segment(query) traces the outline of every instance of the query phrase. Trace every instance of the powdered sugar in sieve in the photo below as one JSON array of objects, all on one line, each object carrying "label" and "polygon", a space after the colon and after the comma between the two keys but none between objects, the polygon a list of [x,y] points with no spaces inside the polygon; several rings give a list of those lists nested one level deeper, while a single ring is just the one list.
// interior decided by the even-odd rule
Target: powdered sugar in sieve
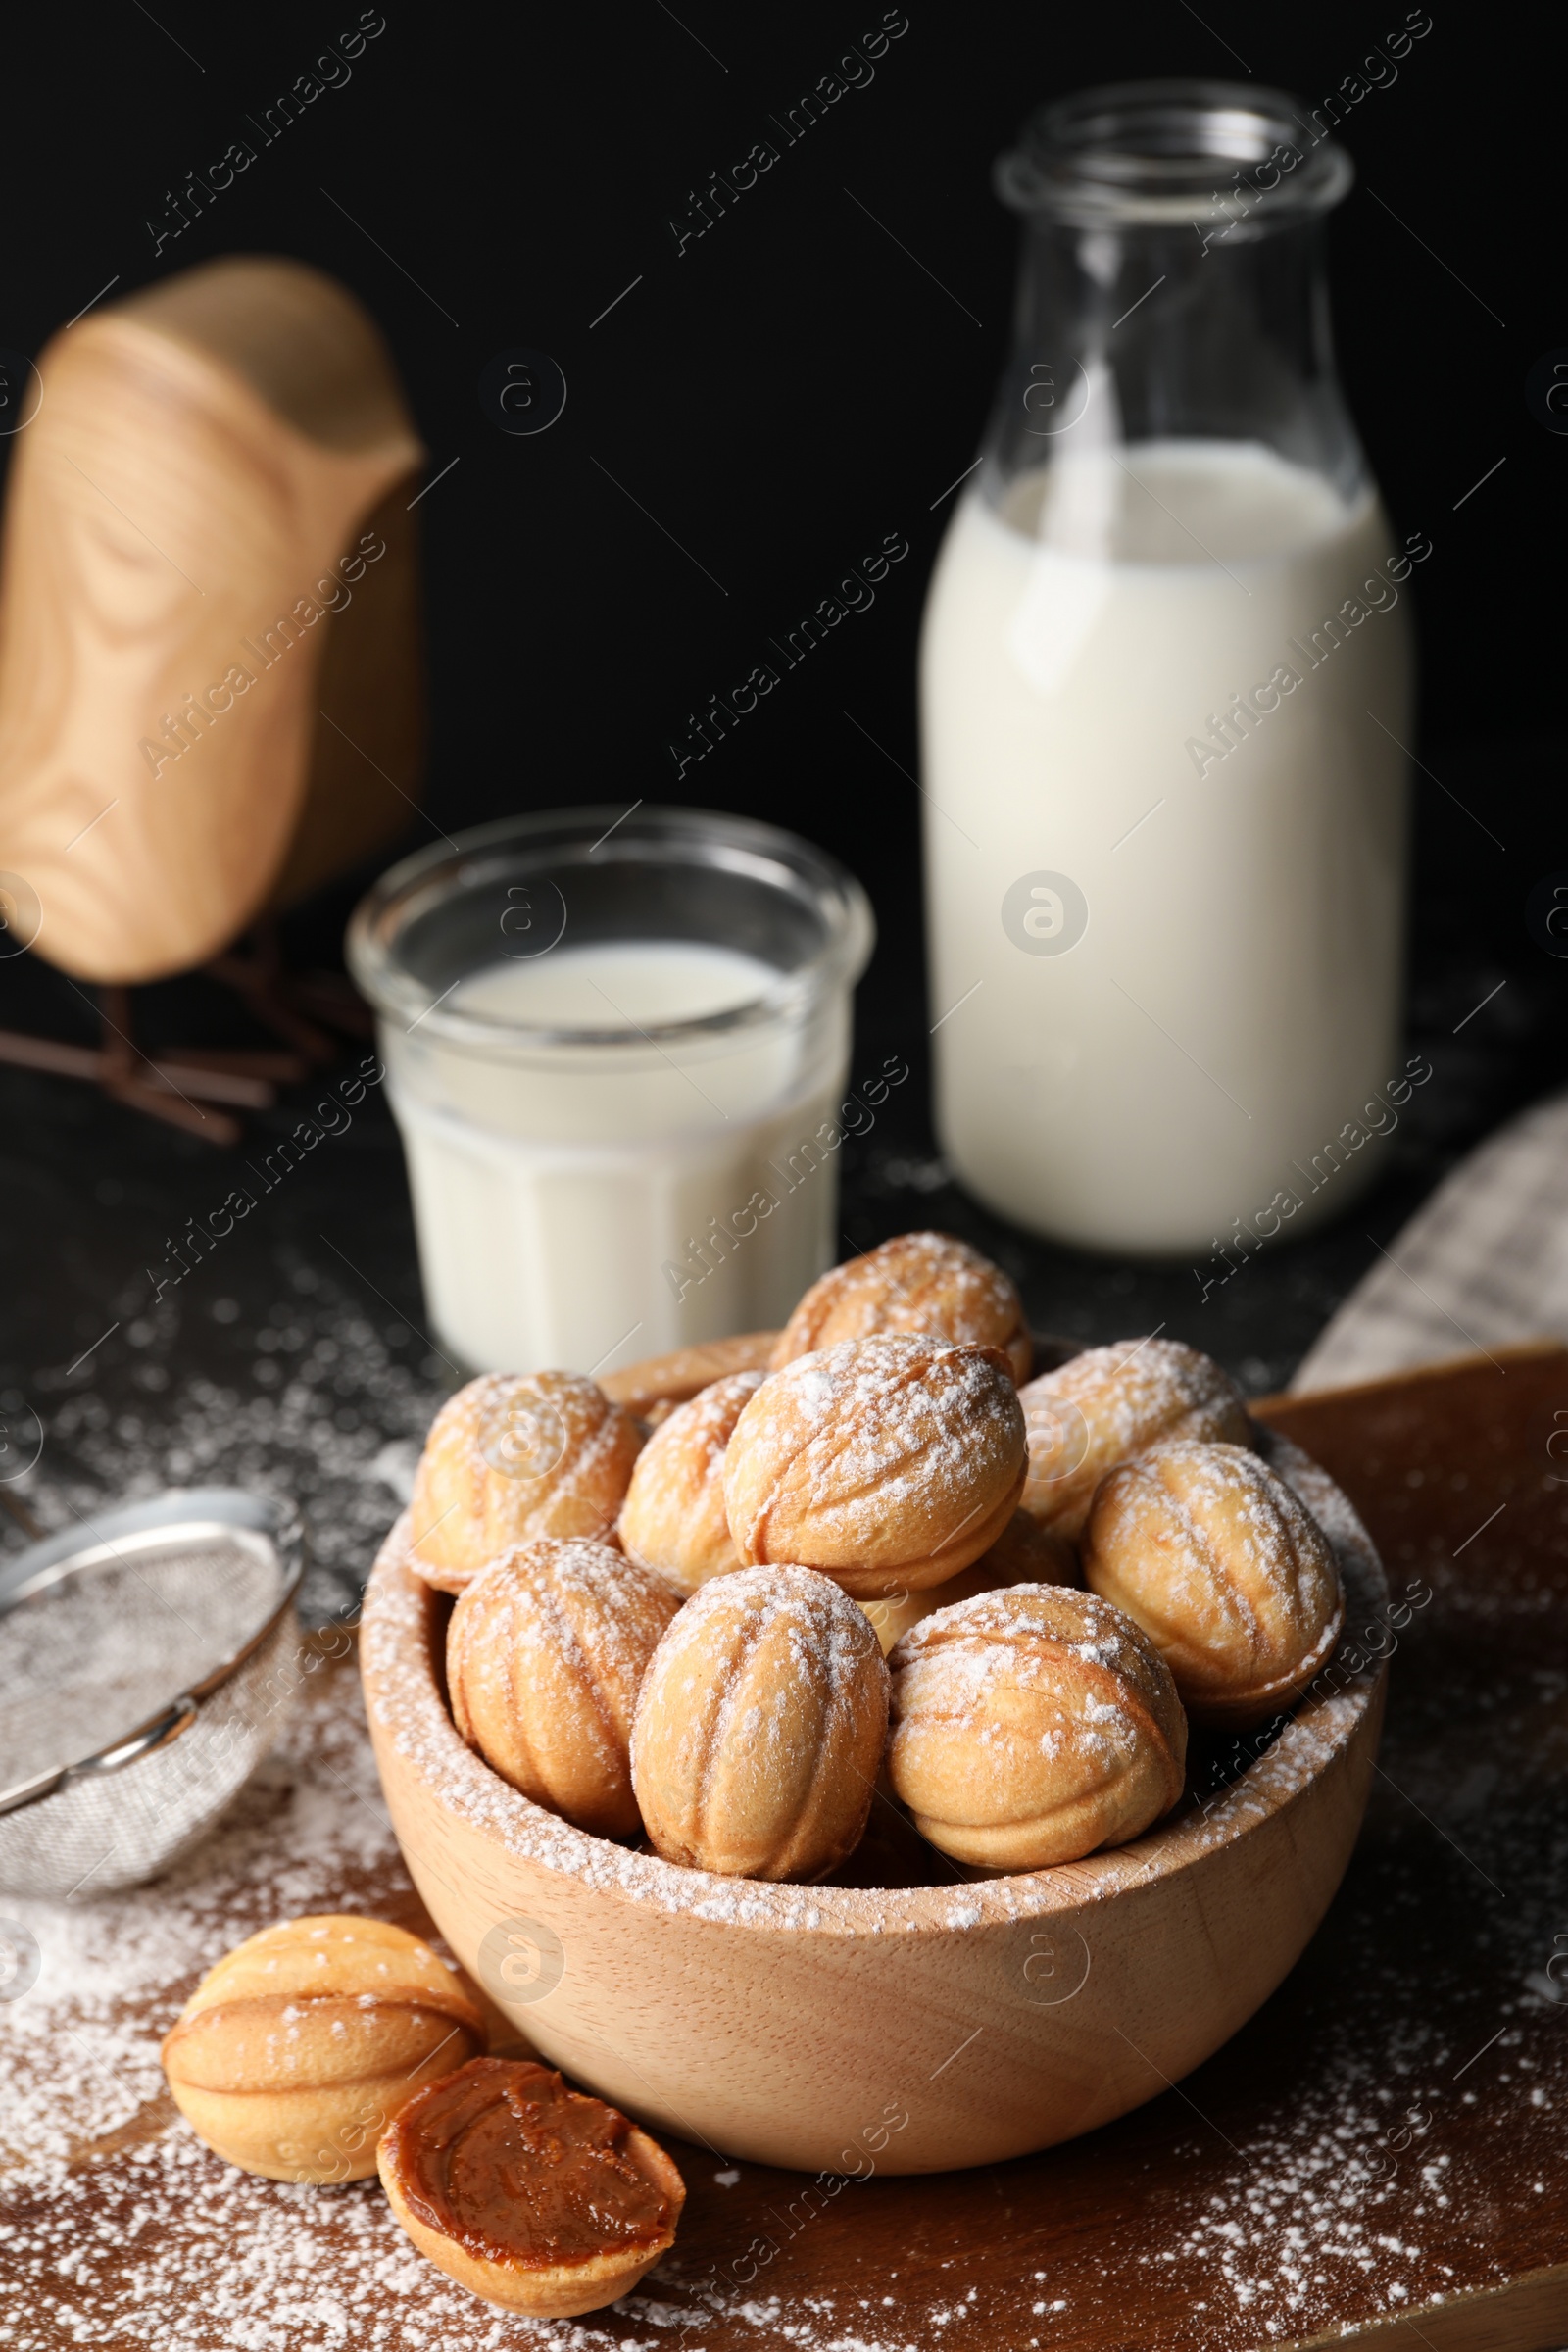
[{"label": "powdered sugar in sieve", "polygon": [[94,1892],[150,1876],[200,1836],[271,1744],[298,1681],[297,1633],[291,1604],[303,1564],[303,1544],[293,1516],[268,1500],[227,1490],[201,1490],[104,1516],[82,1533],[98,1541],[55,1537],[11,1565],[0,1592],[0,1888],[66,1895],[90,1877]]}]

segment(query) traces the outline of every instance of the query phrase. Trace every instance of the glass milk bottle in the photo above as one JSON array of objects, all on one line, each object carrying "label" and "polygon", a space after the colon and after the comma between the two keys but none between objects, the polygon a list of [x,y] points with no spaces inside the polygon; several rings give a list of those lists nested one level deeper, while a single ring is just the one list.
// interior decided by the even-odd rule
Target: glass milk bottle
[{"label": "glass milk bottle", "polygon": [[1095,90],[1040,112],[996,175],[1025,228],[1014,345],[980,459],[952,518],[929,590],[921,651],[923,802],[938,1131],[957,1174],[984,1201],[1028,1228],[1087,1247],[1146,1252],[1205,1250],[1235,1229],[1298,1232],[1348,1201],[1374,1157],[1360,1149],[1381,1091],[1398,1078],[1412,657],[1406,580],[1430,543],[1393,537],[1335,378],[1322,253],[1323,220],[1350,184],[1350,163],[1306,113],[1276,93],[1199,81]]}]

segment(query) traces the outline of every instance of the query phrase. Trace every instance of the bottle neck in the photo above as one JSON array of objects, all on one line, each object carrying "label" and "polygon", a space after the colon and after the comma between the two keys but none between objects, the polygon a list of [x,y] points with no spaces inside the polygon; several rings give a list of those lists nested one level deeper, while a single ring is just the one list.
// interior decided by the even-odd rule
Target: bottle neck
[{"label": "bottle neck", "polygon": [[1344,501],[1354,499],[1365,482],[1364,459],[1341,395],[1334,361],[1319,219],[1305,217],[1249,236],[1192,223],[1084,226],[1035,219],[1026,231],[1014,319],[1014,345],[986,440],[984,481],[994,499],[1021,473],[1094,451],[1183,440],[1255,445],[1328,481]]},{"label": "bottle neck", "polygon": [[997,188],[1025,223],[1013,347],[985,447],[984,488],[997,500],[1020,474],[1057,466],[1085,452],[1112,453],[1151,443],[1240,444],[1313,475],[1348,502],[1365,486],[1365,464],[1339,389],[1333,355],[1324,263],[1323,220],[1351,183],[1349,158],[1304,122],[1298,104],[1284,93],[1208,81],[1132,83],[1084,92],[1039,111],[996,169]]}]

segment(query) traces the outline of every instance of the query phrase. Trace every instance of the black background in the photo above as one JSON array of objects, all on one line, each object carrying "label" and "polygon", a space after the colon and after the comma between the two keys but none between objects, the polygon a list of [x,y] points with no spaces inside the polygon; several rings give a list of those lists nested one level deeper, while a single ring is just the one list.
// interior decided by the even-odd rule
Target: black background
[{"label": "black background", "polygon": [[[1435,551],[1413,582],[1423,659],[1410,1028],[1438,1074],[1413,1104],[1365,1211],[1312,1241],[1280,1247],[1200,1314],[1192,1267],[1127,1268],[1026,1242],[946,1185],[926,1125],[914,708],[917,619],[954,482],[970,464],[1007,346],[1016,230],[990,188],[991,164],[1035,103],[1096,80],[1198,73],[1282,84],[1314,106],[1406,21],[1402,6],[1246,11],[1225,0],[1076,10],[910,3],[907,31],[708,234],[679,251],[669,223],[883,17],[879,6],[744,11],[682,3],[456,12],[390,4],[351,73],[269,146],[248,125],[359,18],[355,8],[229,12],[127,3],[90,18],[38,13],[15,36],[1,344],[30,354],[88,302],[232,250],[302,256],[347,282],[388,334],[430,457],[422,519],[433,709],[427,810],[409,843],[503,812],[580,801],[685,800],[782,820],[839,854],[870,889],[882,941],[861,995],[858,1069],[896,1050],[916,1069],[868,1146],[844,1152],[846,1247],[927,1220],[971,1234],[1019,1275],[1038,1324],[1102,1338],[1158,1323],[1213,1348],[1255,1388],[1281,1380],[1362,1268],[1457,1154],[1509,1110],[1565,1079],[1564,975],[1525,924],[1531,886],[1568,861],[1560,808],[1558,543],[1567,444],[1529,413],[1526,375],[1568,338],[1553,234],[1560,44],[1548,22],[1434,5],[1432,27],[1342,128],[1360,179],[1330,228],[1335,318],[1346,389],[1397,534],[1424,530]],[[123,1309],[170,1228],[223,1195],[209,1150],[55,1079],[1,1072],[11,1303],[27,1307],[0,1363],[28,1391]],[[418,1324],[417,1285],[396,1142],[371,1112],[276,1213],[249,1277],[201,1270],[160,1345],[188,1369],[198,1299],[227,1284],[262,1305],[286,1250],[352,1228],[375,1296]],[[888,532],[910,542],[868,612],[852,616],[679,784],[668,744]],[[519,346],[553,356],[568,386],[559,421],[532,437],[500,431],[478,397],[486,365]],[[49,969],[24,956],[0,965],[0,1023],[91,1036],[89,1008]],[[245,1027],[207,982],[140,992],[144,1033],[199,1042]],[[241,138],[261,149],[248,171],[155,255],[169,193]],[[350,877],[291,921],[296,955],[331,958],[362,877]],[[117,1338],[68,1384],[115,1376]]]},{"label": "black background", "polygon": [[[876,5],[737,11],[631,0],[605,8],[443,11],[391,4],[344,86],[324,93],[155,259],[149,221],[247,125],[360,16],[355,8],[215,12],[168,2],[153,19],[135,6],[32,21],[29,104],[10,124],[12,209],[0,342],[32,353],[112,275],[116,292],[230,250],[293,254],[330,270],[361,295],[392,343],[439,481],[423,501],[434,714],[429,808],[445,827],[576,799],[686,799],[786,820],[840,853],[867,881],[903,977],[917,947],[915,805],[913,674],[917,618],[952,482],[970,462],[1006,346],[1016,242],[989,169],[1034,102],[1098,78],[1199,73],[1256,77],[1319,102],[1406,13],[1399,5],[1251,11],[1214,0],[1201,21],[1179,0],[1096,10],[912,4],[907,33],[707,235],[675,251],[691,191],[737,159],[883,15]],[[1555,858],[1532,805],[1533,738],[1553,728],[1558,507],[1568,446],[1530,417],[1523,393],[1530,364],[1568,337],[1557,270],[1542,252],[1560,47],[1536,52],[1501,20],[1438,5],[1431,29],[1343,127],[1360,181],[1331,227],[1335,318],[1345,385],[1397,532],[1426,530],[1436,553],[1419,576],[1426,758],[1453,790],[1438,752],[1488,744],[1478,810],[1507,846],[1506,863],[1475,828],[1459,929],[1514,956],[1528,885]],[[678,787],[668,743],[889,530],[912,546],[877,596]],[[546,434],[509,437],[481,413],[477,379],[493,355],[519,346],[552,354],[569,386],[564,413]],[[889,752],[885,760],[845,720],[848,708]]]}]

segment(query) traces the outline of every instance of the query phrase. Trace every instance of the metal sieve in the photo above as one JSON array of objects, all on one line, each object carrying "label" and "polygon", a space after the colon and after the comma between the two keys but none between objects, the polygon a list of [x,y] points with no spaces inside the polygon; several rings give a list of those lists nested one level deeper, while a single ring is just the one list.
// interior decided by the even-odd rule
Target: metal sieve
[{"label": "metal sieve", "polygon": [[0,1571],[0,1890],[66,1900],[135,1885],[159,1873],[201,1838],[273,1745],[299,1686],[299,1632],[293,1604],[305,1564],[303,1529],[292,1508],[241,1490],[182,1490],[103,1514],[31,1546]]}]

